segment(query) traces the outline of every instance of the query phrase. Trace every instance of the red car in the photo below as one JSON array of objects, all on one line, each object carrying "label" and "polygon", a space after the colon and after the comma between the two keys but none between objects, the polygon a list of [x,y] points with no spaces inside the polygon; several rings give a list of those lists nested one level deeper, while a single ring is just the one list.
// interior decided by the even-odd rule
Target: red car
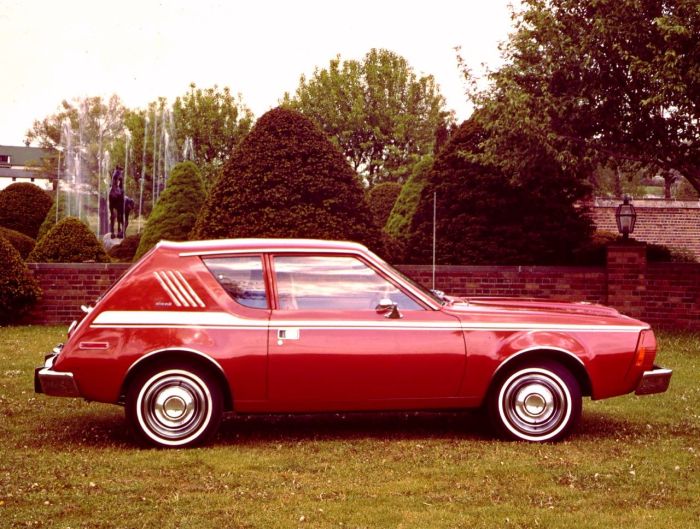
[{"label": "red car", "polygon": [[657,344],[649,325],[601,305],[503,298],[460,299],[427,290],[407,278],[360,244],[312,240],[239,239],[179,243],[161,242],[136,264],[69,328],[67,342],[55,348],[35,374],[36,392],[124,405],[128,422],[139,439],[158,446],[181,447],[205,442],[216,432],[225,411],[243,414],[379,410],[486,408],[496,429],[507,438],[531,441],[555,441],[567,435],[580,417],[583,396],[599,399],[630,393],[647,394],[666,391],[672,372],[654,365]]}]

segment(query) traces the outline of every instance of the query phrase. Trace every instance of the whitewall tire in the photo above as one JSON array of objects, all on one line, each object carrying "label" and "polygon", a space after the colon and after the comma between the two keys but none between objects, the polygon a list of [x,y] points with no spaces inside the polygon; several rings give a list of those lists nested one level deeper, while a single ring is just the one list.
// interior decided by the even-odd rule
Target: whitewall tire
[{"label": "whitewall tire", "polygon": [[575,377],[563,366],[554,362],[545,362],[537,364],[530,364],[511,370],[496,383],[489,396],[489,414],[493,425],[504,438],[535,442],[556,441],[565,437],[577,423],[581,415],[582,401],[580,386]]},{"label": "whitewall tire", "polygon": [[138,376],[129,387],[126,400],[126,416],[131,428],[140,442],[161,447],[186,447],[204,443],[212,437],[218,429],[223,413],[221,389],[214,378],[208,371],[191,365],[182,364],[156,367],[145,371]]}]

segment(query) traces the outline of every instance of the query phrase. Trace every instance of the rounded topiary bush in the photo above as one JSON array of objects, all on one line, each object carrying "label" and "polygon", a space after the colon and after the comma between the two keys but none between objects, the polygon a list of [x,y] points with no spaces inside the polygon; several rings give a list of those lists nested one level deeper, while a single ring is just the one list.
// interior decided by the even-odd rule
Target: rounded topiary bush
[{"label": "rounded topiary bush", "polygon": [[35,241],[30,237],[17,231],[0,226],[0,237],[4,237],[19,253],[22,259],[26,259],[35,246]]},{"label": "rounded topiary bush", "polygon": [[124,238],[121,243],[113,247],[108,251],[108,255],[114,260],[121,262],[131,262],[134,258],[140,243],[141,235],[136,234],[134,235],[130,235]]},{"label": "rounded topiary bush", "polygon": [[19,253],[8,240],[0,235],[0,325],[15,321],[25,313],[40,297],[41,291],[36,281],[21,258]]},{"label": "rounded topiary bush", "polygon": [[192,161],[185,161],[173,167],[167,187],[160,197],[149,217],[141,237],[135,256],[137,260],[160,240],[182,241],[187,240],[193,228],[206,197],[204,185],[197,166]]},{"label": "rounded topiary bush", "polygon": [[0,226],[18,231],[36,240],[39,229],[47,214],[53,202],[50,196],[36,185],[29,183],[15,183],[0,191]]},{"label": "rounded topiary bush", "polygon": [[87,226],[76,217],[66,217],[57,223],[37,244],[27,259],[33,262],[107,262],[111,261],[101,244]]},{"label": "rounded topiary bush", "polygon": [[358,177],[343,156],[314,123],[295,110],[276,108],[264,114],[230,157],[213,187],[199,216],[193,234],[194,238],[263,237],[301,237],[352,240],[362,242],[376,249],[380,244],[379,230],[375,226],[365,200],[364,192]]}]

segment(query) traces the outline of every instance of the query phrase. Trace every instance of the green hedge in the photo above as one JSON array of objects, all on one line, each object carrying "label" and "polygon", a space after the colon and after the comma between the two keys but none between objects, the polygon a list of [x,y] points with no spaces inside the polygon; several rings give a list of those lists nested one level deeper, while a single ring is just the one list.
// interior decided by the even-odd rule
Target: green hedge
[{"label": "green hedge", "polygon": [[5,324],[13,322],[20,318],[41,296],[41,290],[22,259],[19,253],[8,240],[0,235],[0,324]]},{"label": "green hedge", "polygon": [[31,183],[15,183],[0,191],[0,226],[18,231],[36,240],[40,227],[52,205],[53,200],[47,193],[37,186]]},{"label": "green hedge", "polygon": [[78,262],[111,262],[102,245],[86,225],[77,218],[73,217],[66,217],[57,223],[37,244],[27,259],[33,262]]},{"label": "green hedge", "polygon": [[366,202],[359,178],[339,151],[312,121],[295,111],[277,107],[263,115],[231,156],[210,193],[198,219],[193,234],[193,238],[270,237],[303,237],[360,241],[376,249],[382,244],[379,229],[375,226]]},{"label": "green hedge", "polygon": [[26,259],[35,246],[35,241],[30,237],[17,231],[0,226],[0,237],[5,237],[19,253],[22,259]]}]

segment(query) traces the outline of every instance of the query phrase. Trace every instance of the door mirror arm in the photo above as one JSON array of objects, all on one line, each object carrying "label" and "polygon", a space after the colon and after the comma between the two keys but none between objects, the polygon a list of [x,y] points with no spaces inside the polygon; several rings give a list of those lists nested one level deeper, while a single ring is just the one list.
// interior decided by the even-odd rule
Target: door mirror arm
[{"label": "door mirror arm", "polygon": [[398,308],[398,305],[391,300],[387,298],[382,298],[376,308],[377,312],[384,312],[387,319],[400,319],[403,317]]}]

